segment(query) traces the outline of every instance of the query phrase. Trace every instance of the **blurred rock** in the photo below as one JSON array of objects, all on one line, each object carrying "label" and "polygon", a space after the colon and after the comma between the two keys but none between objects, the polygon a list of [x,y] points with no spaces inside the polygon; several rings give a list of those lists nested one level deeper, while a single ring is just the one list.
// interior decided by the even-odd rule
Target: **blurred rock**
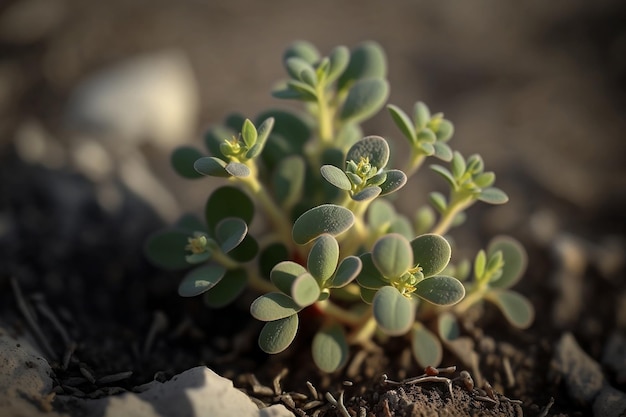
[{"label": "blurred rock", "polygon": [[194,136],[199,104],[197,83],[191,66],[185,54],[179,51],[172,50],[143,56],[137,56],[94,75],[78,85],[72,94],[66,110],[66,117],[68,125],[71,129],[94,134],[103,137],[120,139],[130,145],[147,141],[156,145],[169,148]]},{"label": "blurred rock", "polygon": [[67,7],[64,0],[24,0],[15,2],[0,15],[0,40],[11,43],[20,44],[29,44],[40,40],[46,37],[61,24],[66,14]]},{"label": "blurred rock", "polygon": [[593,405],[593,413],[594,417],[622,417],[626,415],[626,394],[610,386],[605,386],[596,399]]},{"label": "blurred rock", "polygon": [[204,366],[200,366],[184,372],[163,383],[155,381],[139,387],[142,391],[140,394],[126,393],[122,395],[90,401],[81,402],[81,407],[89,415],[99,415],[105,417],[115,417],[119,416],[134,417],[163,417],[200,416],[223,417],[237,416],[244,417],[294,417],[283,405],[277,405],[259,410],[255,404],[242,392],[235,388],[230,380],[223,378]]},{"label": "blurred rock", "polygon": [[556,294],[552,310],[552,317],[556,326],[560,328],[568,328],[576,324],[583,306],[583,289],[584,273],[588,262],[586,252],[577,239],[567,234],[561,234],[554,240],[552,248],[553,254],[557,263],[556,270],[551,277],[551,284],[555,290]]},{"label": "blurred rock", "polygon": [[614,331],[608,339],[604,348],[604,351],[602,359],[602,363],[610,370],[615,373],[616,380],[618,384],[626,384],[626,336],[622,333],[618,331]]}]

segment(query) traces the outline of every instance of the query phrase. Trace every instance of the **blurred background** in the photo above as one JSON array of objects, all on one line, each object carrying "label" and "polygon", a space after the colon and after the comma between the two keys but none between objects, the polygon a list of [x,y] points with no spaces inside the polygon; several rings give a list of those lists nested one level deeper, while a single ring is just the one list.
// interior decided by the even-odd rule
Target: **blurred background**
[{"label": "blurred background", "polygon": [[[293,40],[311,40],[324,55],[339,43],[351,47],[367,39],[381,43],[388,55],[391,102],[407,110],[418,100],[426,102],[434,113],[441,111],[455,124],[456,133],[450,145],[466,155],[477,152],[483,156],[487,169],[498,173],[497,185],[509,193],[512,202],[497,213],[495,231],[525,224],[525,216],[553,203],[565,208],[558,221],[586,219],[591,212],[624,230],[621,213],[626,199],[625,87],[626,83],[626,3],[619,1],[546,1],[508,2],[481,0],[471,2],[381,1],[338,2],[326,0],[312,2],[231,0],[227,1],[114,0],[106,2],[78,0],[4,0],[0,2],[0,153],[3,166],[1,183],[15,171],[5,168],[16,160],[47,169],[76,171],[98,185],[97,199],[105,209],[114,211],[123,198],[114,184],[120,183],[147,202],[167,222],[183,210],[200,208],[211,182],[178,180],[169,167],[168,154],[179,143],[201,143],[202,131],[235,110],[251,118],[267,107],[294,108],[292,103],[271,98],[273,84],[284,77],[280,55]],[[367,133],[394,138],[401,137],[385,111],[366,124]],[[444,184],[430,172],[407,186],[428,190]],[[404,144],[396,145],[400,161]],[[407,200],[406,208],[421,202]]]}]

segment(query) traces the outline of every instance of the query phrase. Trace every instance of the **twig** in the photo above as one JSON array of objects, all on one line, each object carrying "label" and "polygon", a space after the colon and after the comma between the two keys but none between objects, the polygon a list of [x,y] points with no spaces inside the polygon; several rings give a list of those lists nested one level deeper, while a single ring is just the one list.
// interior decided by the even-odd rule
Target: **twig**
[{"label": "twig", "polygon": [[537,416],[538,417],[546,417],[550,409],[553,405],[555,401],[554,398],[555,397],[550,397],[550,399],[548,403],[543,409]]},{"label": "twig", "polygon": [[72,342],[67,331],[63,325],[49,307],[42,296],[38,295],[30,298],[35,301],[35,306],[39,311],[42,315],[46,317],[56,329],[61,337],[66,347],[68,347]]},{"label": "twig", "polygon": [[347,410],[343,402],[343,398],[344,394],[342,390],[340,393],[339,400],[335,399],[330,392],[326,392],[325,396],[329,403],[330,403],[334,406],[335,406],[342,416],[343,417],[351,417],[351,416]]},{"label": "twig", "polygon": [[145,341],[143,352],[144,357],[147,356],[151,349],[156,335],[163,331],[167,328],[168,322],[167,316],[160,310],[155,311],[152,323]]}]

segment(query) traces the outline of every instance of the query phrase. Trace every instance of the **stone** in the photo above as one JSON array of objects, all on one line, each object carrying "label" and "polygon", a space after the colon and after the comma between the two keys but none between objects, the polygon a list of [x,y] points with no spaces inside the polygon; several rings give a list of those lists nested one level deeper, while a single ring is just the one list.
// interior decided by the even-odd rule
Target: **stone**
[{"label": "stone", "polygon": [[605,386],[600,392],[593,405],[593,413],[594,417],[622,417],[626,415],[626,394],[610,386]]},{"label": "stone", "polygon": [[626,384],[626,336],[622,333],[618,331],[614,331],[609,337],[605,345],[602,360],[603,365],[608,369],[615,373],[617,384]]}]

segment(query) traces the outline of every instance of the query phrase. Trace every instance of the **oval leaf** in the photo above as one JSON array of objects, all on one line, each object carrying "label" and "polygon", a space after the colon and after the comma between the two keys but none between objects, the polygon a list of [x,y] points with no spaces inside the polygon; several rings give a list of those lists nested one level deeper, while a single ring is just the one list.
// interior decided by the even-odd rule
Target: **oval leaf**
[{"label": "oval leaf", "polygon": [[352,185],[350,181],[344,172],[339,168],[335,166],[331,165],[323,165],[320,170],[322,177],[326,179],[329,183],[340,189],[348,191],[351,190]]},{"label": "oval leaf", "polygon": [[266,323],[261,331],[258,341],[260,348],[265,352],[271,354],[279,353],[286,349],[293,341],[296,335],[298,327],[298,314],[294,314],[288,317]]},{"label": "oval leaf", "polygon": [[362,79],[358,81],[349,89],[347,97],[342,107],[339,117],[345,123],[359,123],[367,119],[377,113],[384,104],[388,97],[389,93],[389,85],[386,80],[378,78],[371,78],[369,79]]},{"label": "oval leaf", "polygon": [[394,207],[391,203],[384,199],[380,199],[372,202],[368,209],[367,216],[368,224],[375,232],[384,233],[396,216],[396,212]]},{"label": "oval leaf", "polygon": [[254,214],[254,205],[251,199],[242,191],[235,187],[229,186],[224,186],[214,191],[209,198],[205,206],[205,216],[210,234],[214,236],[216,225],[222,220],[229,217],[234,217],[242,219],[246,224],[250,224]]},{"label": "oval leaf", "polygon": [[367,136],[356,142],[347,152],[345,160],[350,161],[351,160],[358,164],[361,158],[368,158],[371,165],[381,169],[387,165],[390,154],[389,146],[386,140],[379,136]]},{"label": "oval leaf", "polygon": [[312,208],[301,215],[295,222],[293,226],[292,235],[295,242],[302,245],[307,243],[324,233],[327,233],[336,236],[349,229],[353,224],[355,220],[354,215],[349,209],[341,206],[330,204],[326,204]]},{"label": "oval leaf", "polygon": [[194,165],[195,161],[203,157],[203,154],[198,150],[192,147],[186,146],[181,146],[174,150],[171,156],[171,163],[175,171],[184,178],[193,179],[202,177],[201,173],[194,169]]},{"label": "oval leaf", "polygon": [[277,264],[271,269],[270,278],[273,284],[282,292],[287,295],[291,294],[292,283],[295,281],[297,277],[307,272],[305,268],[301,265],[292,261],[284,261]]},{"label": "oval leaf", "polygon": [[432,144],[432,145],[434,149],[434,156],[441,160],[446,161],[448,162],[452,160],[453,154],[451,148],[446,144],[438,141]]},{"label": "oval leaf", "polygon": [[320,295],[320,288],[315,278],[309,273],[304,273],[295,279],[292,284],[291,295],[296,304],[297,304],[301,307],[305,307],[310,305],[317,301]]},{"label": "oval leaf", "polygon": [[508,202],[509,198],[505,192],[495,187],[489,187],[481,190],[481,191],[478,197],[478,200],[482,201],[489,204],[503,204]]},{"label": "oval leaf", "polygon": [[203,294],[203,300],[208,307],[215,308],[222,308],[234,301],[245,289],[247,285],[247,275],[245,269],[235,269],[227,271],[224,277],[212,288]]},{"label": "oval leaf", "polygon": [[372,289],[360,287],[360,296],[361,300],[365,302],[367,304],[372,304],[374,296],[376,295],[377,291],[377,289]]},{"label": "oval leaf", "polygon": [[258,134],[255,126],[249,119],[245,119],[245,120],[241,129],[241,135],[244,142],[247,148],[250,148],[256,143]]},{"label": "oval leaf", "polygon": [[489,301],[493,302],[502,312],[509,323],[518,328],[522,329],[526,329],[532,324],[535,315],[534,308],[530,301],[522,295],[516,292],[508,290],[499,290],[495,291],[489,292],[486,297]]},{"label": "oval leaf", "polygon": [[437,367],[441,362],[443,355],[443,350],[440,342],[436,335],[429,330],[423,325],[416,323],[411,332],[412,352],[418,364],[424,368],[428,366]]},{"label": "oval leaf", "polygon": [[336,239],[332,236],[328,234],[321,234],[315,241],[309,253],[307,261],[307,269],[320,284],[323,283],[331,277],[336,269],[339,257],[339,245]]},{"label": "oval leaf", "polygon": [[382,190],[379,186],[369,186],[358,192],[350,197],[355,201],[362,202],[371,200],[375,198],[381,194]]},{"label": "oval leaf", "polygon": [[254,158],[260,154],[263,150],[265,145],[274,125],[274,117],[269,117],[262,122],[257,131],[257,136],[256,143],[250,148],[246,154],[246,158],[250,159]]},{"label": "oval leaf", "polygon": [[371,253],[366,253],[360,256],[362,267],[361,271],[357,277],[357,281],[360,286],[364,288],[376,290],[390,283],[384,279],[384,278],[376,267],[373,262]]},{"label": "oval leaf", "polygon": [[384,286],[377,292],[372,301],[373,311],[373,315],[379,327],[387,334],[392,336],[396,336],[404,334],[409,330],[414,320],[415,309],[412,301],[404,296],[395,288],[391,286]]},{"label": "oval leaf", "polygon": [[203,157],[196,160],[193,165],[194,169],[199,173],[203,175],[218,177],[230,177],[231,175],[225,168],[227,164],[222,160],[216,157]]},{"label": "oval leaf", "polygon": [[229,252],[228,255],[231,259],[241,263],[250,261],[256,256],[259,250],[259,246],[257,241],[250,234],[246,234],[242,242]]},{"label": "oval leaf", "polygon": [[417,140],[415,129],[413,123],[403,110],[398,107],[394,105],[390,104],[387,108],[392,117],[392,118],[396,125],[411,144],[415,143]]},{"label": "oval leaf", "polygon": [[516,284],[521,278],[526,269],[528,261],[528,257],[523,245],[513,238],[506,236],[497,236],[492,240],[488,246],[488,256],[498,251],[501,251],[504,259],[504,265],[502,269],[502,274],[498,280],[488,283],[491,288],[509,288]]},{"label": "oval leaf", "polygon": [[246,177],[250,175],[250,170],[248,166],[242,163],[236,162],[229,162],[224,168],[226,172],[228,172],[231,176],[238,177]]},{"label": "oval leaf", "polygon": [[344,71],[347,67],[350,59],[350,52],[348,48],[344,46],[337,46],[333,50],[329,56],[329,67],[326,79],[326,83],[329,84],[335,81]]},{"label": "oval leaf", "polygon": [[332,281],[332,288],[341,288],[347,285],[351,282],[358,276],[362,269],[362,263],[361,259],[355,256],[348,256],[342,260],[337,269],[337,271]]},{"label": "oval leaf", "polygon": [[435,164],[434,164],[430,166],[431,170],[435,171],[438,174],[448,182],[448,184],[453,188],[451,189],[455,189],[457,188],[456,181],[451,172],[446,168],[442,166]]},{"label": "oval leaf", "polygon": [[301,308],[292,298],[282,293],[275,292],[262,295],[253,301],[250,307],[251,315],[258,320],[263,321],[272,321],[281,319],[297,313]]},{"label": "oval leaf", "polygon": [[364,78],[382,78],[386,77],[387,68],[386,61],[386,57],[383,49],[379,44],[369,41],[358,46],[352,50],[348,66],[338,81],[338,89],[341,90],[348,87],[356,80]]},{"label": "oval leaf", "polygon": [[241,219],[232,217],[221,220],[217,225],[215,231],[215,237],[220,246],[222,252],[227,253],[239,245],[244,239],[248,231],[247,224]]},{"label": "oval leaf", "polygon": [[333,372],[345,365],[348,358],[348,346],[345,334],[343,328],[336,324],[331,326],[324,328],[317,332],[313,339],[312,346],[312,353],[313,359],[318,368],[324,372]]},{"label": "oval leaf", "polygon": [[[270,277],[272,269],[281,262],[289,259],[289,252],[286,246],[283,243],[277,242],[269,245],[262,250],[259,256],[259,268],[262,278],[267,279]],[[305,271],[295,274],[296,277]]]},{"label": "oval leaf", "polygon": [[460,328],[458,322],[456,318],[451,312],[445,312],[440,314],[438,318],[437,324],[439,336],[442,340],[447,342],[452,341],[459,338],[461,334]]},{"label": "oval leaf", "polygon": [[185,249],[192,232],[178,229],[165,229],[156,232],[149,236],[144,247],[144,253],[151,263],[161,268],[173,270],[183,269],[190,266],[185,257],[189,254]]},{"label": "oval leaf", "polygon": [[178,290],[179,295],[183,297],[191,297],[199,295],[211,289],[225,276],[226,270],[224,267],[217,265],[208,265],[199,267],[187,273],[179,285]]},{"label": "oval leaf", "polygon": [[401,235],[396,233],[392,233],[379,238],[375,243],[372,249],[372,261],[380,273],[386,278],[390,279],[402,276],[407,270],[413,266],[413,254],[410,243]]},{"label": "oval leaf", "polygon": [[453,277],[447,276],[433,276],[417,283],[414,294],[423,299],[433,304],[443,306],[447,306],[455,304],[462,300],[465,295],[465,288],[459,280]]},{"label": "oval leaf", "polygon": [[381,196],[387,195],[396,191],[403,187],[407,181],[407,176],[403,171],[394,169],[395,170],[391,170],[385,171],[386,175],[386,181],[380,185],[381,191]]},{"label": "oval leaf", "polygon": [[273,175],[273,182],[277,200],[284,207],[291,207],[301,200],[305,176],[305,163],[302,157],[298,155],[292,155],[281,160],[278,165]]},{"label": "oval leaf", "polygon": [[422,269],[422,273],[427,277],[440,273],[449,263],[451,256],[451,247],[447,240],[441,236],[436,234],[424,234],[413,239],[410,243],[413,253],[415,265],[419,265]]}]

